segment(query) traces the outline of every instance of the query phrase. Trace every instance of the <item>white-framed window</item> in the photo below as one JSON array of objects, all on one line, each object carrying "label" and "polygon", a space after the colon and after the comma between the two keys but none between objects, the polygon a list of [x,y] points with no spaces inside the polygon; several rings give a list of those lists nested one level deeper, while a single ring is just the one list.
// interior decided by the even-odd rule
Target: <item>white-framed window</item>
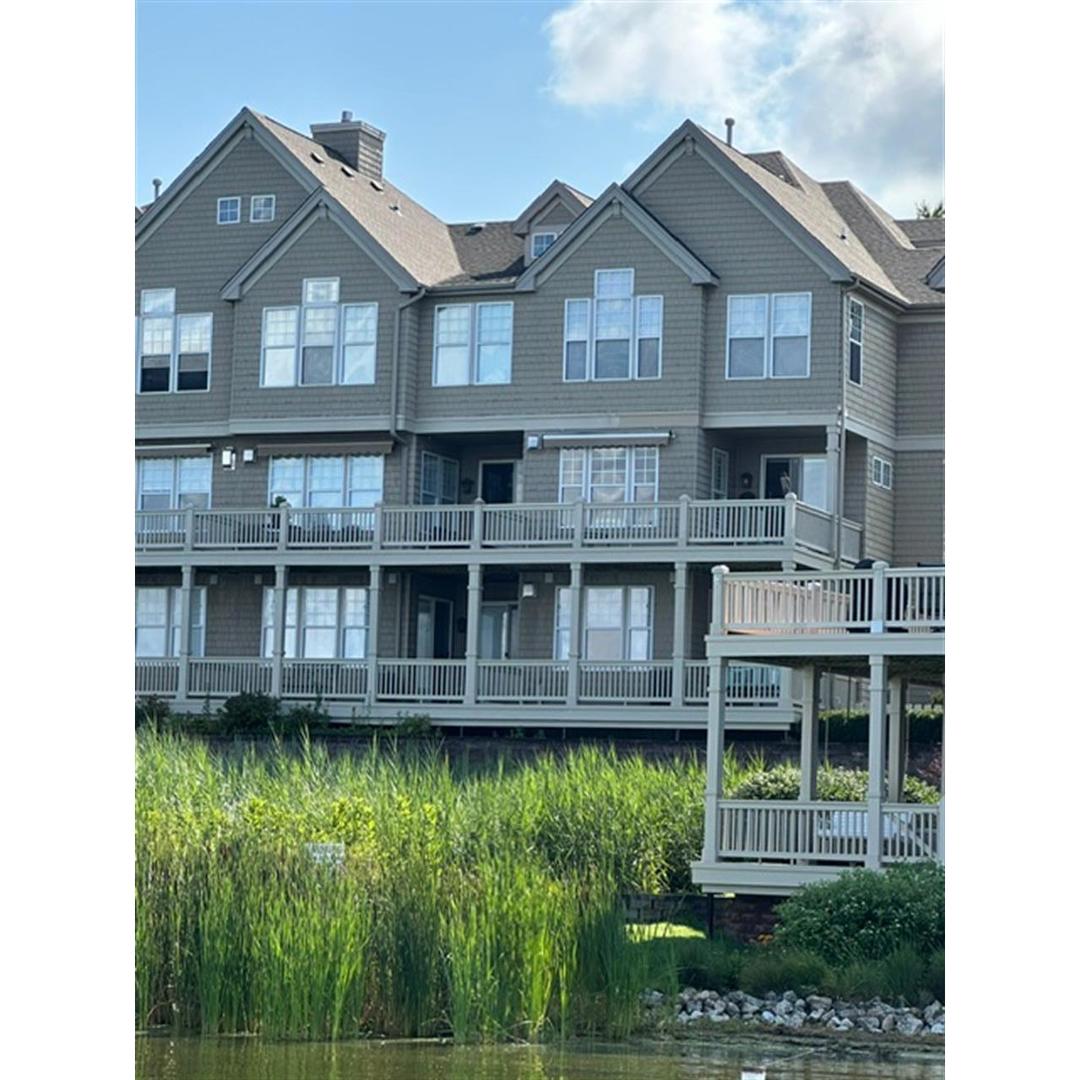
[{"label": "white-framed window", "polygon": [[658,497],[658,447],[616,447],[568,448],[560,450],[559,502],[564,503],[582,500],[592,503],[655,502]]},{"label": "white-framed window", "polygon": [[350,455],[346,456],[283,456],[270,458],[268,504],[272,506],[282,498],[292,507],[373,507],[383,497],[384,455]]},{"label": "white-framed window", "polygon": [[212,314],[176,314],[176,289],[142,289],[140,300],[140,314],[136,320],[137,362],[137,392],[141,394],[176,392],[207,391],[209,387],[213,323]]},{"label": "white-framed window", "polygon": [[[286,658],[331,659],[364,659],[367,654],[368,620],[368,590],[364,587],[293,587],[286,590],[284,653]],[[274,588],[264,586],[262,614],[262,656],[273,656],[274,625]]]},{"label": "white-framed window", "polygon": [[250,200],[249,221],[253,223],[266,223],[274,221],[276,208],[276,196],[272,194],[266,195],[253,195]]},{"label": "white-framed window", "polygon": [[[177,587],[136,587],[135,620],[136,635],[135,652],[137,657],[175,657],[180,655],[181,629],[181,589]],[[206,607],[206,587],[194,587],[191,592],[191,622],[189,644],[189,656],[202,657],[205,651]]]},{"label": "white-framed window", "polygon": [[439,387],[448,386],[507,384],[511,382],[512,365],[513,304],[509,302],[485,302],[473,304],[442,305],[435,309],[432,384]]},{"label": "white-framed window", "polygon": [[725,370],[727,379],[806,378],[810,373],[811,294],[806,292],[744,295],[729,295],[727,306],[726,364]]},{"label": "white-framed window", "polygon": [[424,505],[444,505],[458,503],[459,477],[459,462],[428,451],[422,451],[421,458],[420,489],[420,503]]},{"label": "white-framed window", "polygon": [[[648,660],[652,658],[653,638],[653,591],[651,586],[589,586],[584,588],[582,601],[582,654],[586,661],[603,661]],[[571,622],[570,617],[570,588],[561,586],[557,591],[554,642],[554,659],[562,660],[568,659]]]},{"label": "white-framed window", "polygon": [[872,456],[872,483],[876,486],[891,490],[893,486],[893,463],[887,459],[877,456]]},{"label": "white-framed window", "polygon": [[862,385],[862,359],[864,324],[864,305],[856,299],[849,299],[848,313],[849,319],[848,358],[848,378],[852,383]]},{"label": "white-framed window", "polygon": [[204,509],[209,507],[211,499],[212,458],[209,454],[197,457],[140,458],[137,462],[137,510],[175,510],[190,507]]},{"label": "white-framed window", "polygon": [[661,373],[663,296],[634,295],[634,269],[596,269],[594,276],[594,294],[592,298],[567,299],[564,310],[564,381],[600,381],[659,378]]},{"label": "white-framed window", "polygon": [[713,448],[711,458],[711,498],[715,500],[727,499],[729,487],[729,455],[727,451],[717,448]]},{"label": "white-framed window", "polygon": [[538,258],[546,252],[556,241],[558,234],[553,231],[539,231],[532,234],[531,239],[531,258],[534,259]]},{"label": "white-framed window", "polygon": [[239,223],[241,219],[241,196],[230,196],[217,199],[217,224],[222,225]]},{"label": "white-framed window", "polygon": [[263,308],[261,386],[270,387],[345,385],[370,385],[375,383],[378,318],[378,305],[374,303],[340,303],[340,278],[304,279],[302,286],[301,305]]}]

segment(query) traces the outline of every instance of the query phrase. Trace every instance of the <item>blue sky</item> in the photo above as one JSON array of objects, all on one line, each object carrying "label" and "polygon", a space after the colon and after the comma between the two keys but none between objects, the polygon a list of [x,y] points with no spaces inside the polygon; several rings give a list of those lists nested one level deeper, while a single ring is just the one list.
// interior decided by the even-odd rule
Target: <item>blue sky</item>
[{"label": "blue sky", "polygon": [[169,182],[245,103],[305,132],[311,123],[336,120],[343,108],[387,131],[386,175],[447,222],[513,218],[555,175],[592,194],[623,178],[687,115],[722,133],[725,115],[737,117],[735,144],[746,151],[780,147],[818,179],[851,178],[898,216],[911,216],[914,200],[942,197],[942,115],[941,32],[932,5],[831,3],[600,3],[595,0],[501,3],[175,3],[139,1],[136,19],[136,199],[149,201],[155,175]]}]

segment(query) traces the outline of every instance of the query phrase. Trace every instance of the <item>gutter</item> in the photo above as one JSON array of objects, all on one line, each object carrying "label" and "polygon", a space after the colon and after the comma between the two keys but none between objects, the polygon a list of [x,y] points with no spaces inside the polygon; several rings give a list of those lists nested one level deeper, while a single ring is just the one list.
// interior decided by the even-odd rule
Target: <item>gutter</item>
[{"label": "gutter", "polygon": [[410,481],[410,473],[408,457],[408,442],[398,434],[397,423],[400,371],[400,358],[401,318],[404,310],[424,298],[428,291],[426,286],[421,286],[416,294],[397,306],[395,317],[392,358],[389,434],[393,442],[401,447],[403,456],[403,482],[407,499],[411,495],[409,491]]},{"label": "gutter", "polygon": [[839,570],[842,566],[841,546],[844,503],[844,490],[846,475],[847,386],[847,312],[850,289],[841,289],[840,294],[841,303],[839,371],[840,381],[840,400],[838,421],[839,435],[836,488],[836,496],[833,527],[834,559],[835,568]]}]

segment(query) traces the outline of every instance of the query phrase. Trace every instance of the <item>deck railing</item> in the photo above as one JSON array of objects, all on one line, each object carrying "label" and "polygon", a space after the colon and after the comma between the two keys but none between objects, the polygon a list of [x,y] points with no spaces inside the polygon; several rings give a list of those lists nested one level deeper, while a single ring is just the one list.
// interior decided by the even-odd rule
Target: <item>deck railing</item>
[{"label": "deck railing", "polygon": [[[791,497],[780,500],[680,500],[654,503],[484,504],[429,506],[377,506],[369,508],[331,508],[195,509],[136,512],[135,542],[138,551],[358,550],[546,547],[593,548],[628,546],[761,547],[829,554],[833,546],[834,518]],[[861,543],[861,525],[843,521],[841,545],[846,557],[857,560]]]},{"label": "deck railing", "polygon": [[178,685],[179,660],[174,658],[137,658],[135,670],[135,694],[141,696],[164,696],[176,694]]},{"label": "deck railing", "polygon": [[715,576],[723,589],[722,624],[712,632],[786,634],[945,630],[945,568],[890,569],[880,562],[873,569],[809,573],[732,574],[720,569]]},{"label": "deck railing", "polygon": [[939,806],[924,804],[890,804],[882,807],[881,849],[876,860],[870,849],[870,806],[866,803],[724,800],[717,803],[717,860],[724,862],[746,861],[784,863],[800,861],[862,865],[873,863],[928,860],[940,858]]},{"label": "deck railing", "polygon": [[272,660],[261,658],[191,658],[189,668],[189,693],[191,697],[214,696],[231,696],[242,693],[270,693],[272,685]]},{"label": "deck railing", "polygon": [[481,660],[478,664],[478,702],[527,704],[532,703],[561,703],[567,700],[569,664],[561,661]]},{"label": "deck railing", "polygon": [[465,660],[412,658],[406,659],[377,660],[377,695],[380,700],[421,703],[426,702],[459,702],[464,700],[466,677],[466,664]]},{"label": "deck railing", "polygon": [[362,659],[286,659],[282,665],[282,682],[281,697],[289,698],[338,700],[361,699],[367,695],[368,673],[367,661]]}]

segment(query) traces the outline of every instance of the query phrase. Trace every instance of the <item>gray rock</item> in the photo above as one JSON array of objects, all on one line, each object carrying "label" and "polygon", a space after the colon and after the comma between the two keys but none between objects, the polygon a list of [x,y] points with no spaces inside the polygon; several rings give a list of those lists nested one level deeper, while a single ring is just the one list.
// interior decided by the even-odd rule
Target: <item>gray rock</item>
[{"label": "gray rock", "polygon": [[897,1019],[896,1026],[896,1031],[900,1034],[906,1036],[912,1036],[916,1035],[923,1029],[924,1025],[923,1021],[915,1016],[905,1013]]},{"label": "gray rock", "polygon": [[831,997],[816,995],[808,995],[805,1001],[807,1006],[811,1009],[820,1009],[823,1011],[830,1009],[833,1003]]},{"label": "gray rock", "polygon": [[881,1028],[883,1032],[888,1032],[893,1031],[896,1027],[896,1018],[894,1014],[890,1013],[881,1020]]},{"label": "gray rock", "polygon": [[848,1031],[854,1026],[852,1020],[834,1016],[828,1025],[830,1029],[840,1031]]},{"label": "gray rock", "polygon": [[752,1006],[754,1011],[758,1010],[764,1005],[764,1001],[749,994],[743,994],[742,999],[744,1010],[747,1005]]},{"label": "gray rock", "polygon": [[774,1024],[778,1022],[778,1016],[771,1010],[767,1009],[760,1012],[760,1018],[763,1023]]},{"label": "gray rock", "polygon": [[794,1012],[794,1005],[790,1001],[783,999],[776,1004],[775,1009],[776,1014],[780,1016],[788,1016]]},{"label": "gray rock", "polygon": [[689,1020],[692,1021],[700,1019],[703,1015],[702,1010],[695,1008],[689,1014]]},{"label": "gray rock", "polygon": [[748,1001],[744,1001],[741,1008],[742,1014],[745,1017],[753,1016],[761,1011],[761,1004],[752,1003]]},{"label": "gray rock", "polygon": [[726,1014],[732,1017],[737,1017],[741,1015],[740,1006],[733,1001],[729,1001],[725,1007]]},{"label": "gray rock", "polygon": [[923,1012],[923,1019],[925,1023],[930,1024],[937,1020],[943,1011],[943,1007],[939,1002],[935,1001],[931,1005],[927,1006]]},{"label": "gray rock", "polygon": [[834,1019],[836,1015],[834,1009],[828,1008],[821,1017],[822,1022],[826,1024],[830,1023],[832,1019]]},{"label": "gray rock", "polygon": [[856,1008],[852,1006],[848,1006],[838,1010],[838,1015],[843,1019],[851,1020],[853,1021],[859,1017],[860,1011]]},{"label": "gray rock", "polygon": [[784,1001],[789,1002],[793,1004],[797,1001],[797,994],[793,991],[789,990],[784,992],[782,996]]},{"label": "gray rock", "polygon": [[690,1019],[689,1015],[681,1011],[676,1017],[677,1021],[684,1024],[688,1023]]},{"label": "gray rock", "polygon": [[799,1012],[793,1012],[783,1018],[784,1026],[790,1029],[798,1029],[802,1027],[804,1023],[804,1015]]},{"label": "gray rock", "polygon": [[933,1035],[939,1035],[943,1036],[945,1033],[945,1025],[943,1021],[939,1020],[933,1023],[929,1029],[929,1033]]},{"label": "gray rock", "polygon": [[716,1023],[723,1023],[730,1022],[731,1019],[726,1012],[714,1012],[709,1015],[710,1020]]},{"label": "gray rock", "polygon": [[879,1033],[881,1029],[881,1020],[877,1017],[868,1015],[860,1018],[857,1023],[860,1028],[869,1032],[875,1033]]}]

